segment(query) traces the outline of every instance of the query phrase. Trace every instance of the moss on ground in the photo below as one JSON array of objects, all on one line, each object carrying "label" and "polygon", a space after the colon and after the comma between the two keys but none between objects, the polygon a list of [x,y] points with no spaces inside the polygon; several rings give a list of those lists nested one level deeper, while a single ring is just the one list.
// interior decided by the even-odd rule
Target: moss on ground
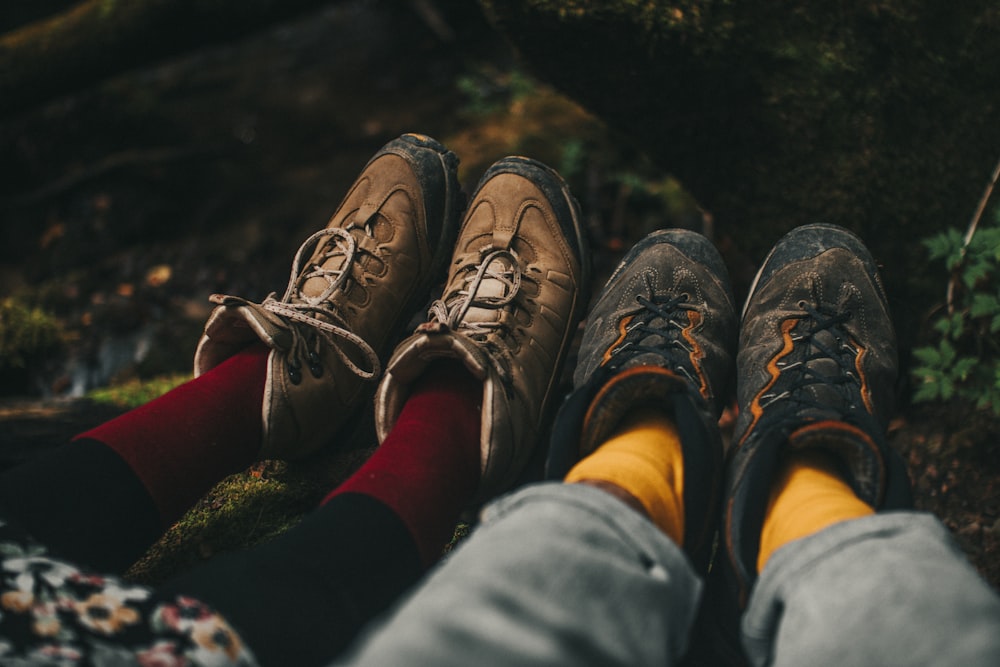
[{"label": "moss on ground", "polygon": [[63,327],[57,318],[39,307],[26,303],[20,299],[8,297],[0,300],[0,371],[24,367],[28,364],[52,353],[64,343],[65,336]]},{"label": "moss on ground", "polygon": [[167,532],[127,574],[134,580],[153,585],[192,567],[216,554],[247,547],[269,540],[299,522],[304,514],[315,506],[323,491],[285,463],[267,461],[257,464],[245,471],[228,477],[220,482]]},{"label": "moss on ground", "polygon": [[96,403],[110,405],[125,409],[135,408],[152,400],[191,379],[189,374],[172,374],[165,376],[160,376],[148,379],[132,379],[122,383],[93,390],[89,392],[87,397]]}]

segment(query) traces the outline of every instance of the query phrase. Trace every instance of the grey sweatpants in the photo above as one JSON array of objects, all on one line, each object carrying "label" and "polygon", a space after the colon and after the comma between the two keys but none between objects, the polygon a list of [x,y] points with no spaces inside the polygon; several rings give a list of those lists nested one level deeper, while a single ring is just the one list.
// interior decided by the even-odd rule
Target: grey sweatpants
[{"label": "grey sweatpants", "polygon": [[[490,504],[478,529],[386,618],[372,626],[338,664],[486,667],[496,665],[673,665],[684,654],[703,586],[679,548],[644,518],[610,495],[582,484],[545,483],[523,489]],[[1000,665],[1000,600],[967,562],[938,520],[924,513],[882,514],[839,524],[781,548],[770,560],[754,590],[743,623],[743,644],[755,665]]]}]

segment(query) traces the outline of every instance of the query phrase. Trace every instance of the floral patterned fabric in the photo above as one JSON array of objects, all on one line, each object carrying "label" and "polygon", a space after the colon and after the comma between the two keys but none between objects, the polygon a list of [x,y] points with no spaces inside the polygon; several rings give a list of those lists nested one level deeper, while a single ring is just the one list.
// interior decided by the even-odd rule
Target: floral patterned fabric
[{"label": "floral patterned fabric", "polygon": [[0,516],[0,667],[40,666],[66,667],[75,665],[166,667],[193,665],[218,667],[257,665],[251,651],[225,619],[196,599],[181,596],[169,601],[154,598],[151,589],[130,584],[116,577],[96,575],[48,555],[46,549],[9,525]]}]

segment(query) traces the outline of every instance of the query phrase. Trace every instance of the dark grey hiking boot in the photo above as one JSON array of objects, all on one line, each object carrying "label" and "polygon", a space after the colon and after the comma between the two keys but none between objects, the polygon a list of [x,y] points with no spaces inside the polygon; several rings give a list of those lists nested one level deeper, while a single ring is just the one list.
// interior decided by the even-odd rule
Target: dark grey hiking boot
[{"label": "dark grey hiking boot", "polygon": [[719,567],[729,601],[729,633],[735,642],[738,619],[756,579],[760,534],[774,476],[783,451],[817,448],[833,453],[843,465],[843,473],[858,497],[876,509],[909,505],[909,485],[903,463],[888,449],[884,435],[892,409],[897,368],[897,349],[886,297],[874,260],[860,239],[847,230],[827,223],[796,228],[779,241],[760,269],[745,306],[737,362],[737,396],[740,412],[728,458],[722,534],[723,556]]},{"label": "dark grey hiking boot", "polygon": [[552,478],[562,478],[575,462],[592,452],[612,435],[621,421],[636,408],[652,407],[670,416],[680,431],[684,458],[686,530],[684,548],[703,567],[710,552],[722,471],[722,447],[717,421],[726,400],[733,367],[737,325],[729,279],[723,260],[707,238],[686,230],[663,230],[652,233],[635,245],[614,271],[590,312],[580,348],[572,392],[561,408],[554,427],[546,474]]},{"label": "dark grey hiking boot", "polygon": [[884,505],[889,487],[890,455],[883,436],[892,410],[897,369],[897,350],[887,299],[873,259],[861,240],[845,229],[823,223],[794,229],[776,245],[758,273],[744,311],[737,365],[739,414],[728,464],[724,533],[727,556],[738,577],[740,599],[744,601],[755,576],[760,529],[780,451],[816,447],[831,451],[843,462],[848,479],[859,498],[876,508]]},{"label": "dark grey hiking boot", "polygon": [[508,157],[494,164],[483,177],[471,201],[456,244],[448,279],[440,300],[433,303],[426,322],[396,348],[378,390],[375,404],[376,432],[382,442],[398,418],[413,383],[435,359],[450,358],[460,360],[477,379],[483,380],[481,448],[482,471],[477,502],[481,502],[512,486],[524,470],[543,431],[557,387],[560,370],[585,307],[589,272],[589,254],[577,205],[563,180],[551,169],[525,157]]},{"label": "dark grey hiking boot", "polygon": [[409,133],[388,143],[369,161],[327,225],[304,242],[295,257],[288,286],[280,300],[274,292],[259,304],[234,296],[213,295],[219,306],[212,312],[195,355],[195,376],[207,371],[258,339],[270,347],[262,412],[263,434],[261,458],[301,458],[325,445],[371,396],[385,357],[413,313],[426,303],[431,285],[441,278],[454,241],[464,201],[457,179],[457,157],[431,138]]}]

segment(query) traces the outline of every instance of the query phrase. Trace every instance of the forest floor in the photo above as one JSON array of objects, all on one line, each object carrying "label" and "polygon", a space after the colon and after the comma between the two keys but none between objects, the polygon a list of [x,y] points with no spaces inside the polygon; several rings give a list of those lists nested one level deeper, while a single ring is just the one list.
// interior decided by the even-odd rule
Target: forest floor
[{"label": "forest floor", "polygon": [[[167,376],[183,378],[209,308],[208,294],[219,292],[259,299],[284,287],[292,255],[300,241],[325,222],[364,163],[384,142],[409,130],[433,135],[462,157],[460,178],[468,191],[491,162],[509,153],[527,154],[554,165],[569,181],[587,216],[594,253],[596,291],[627,247],[656,227],[681,226],[704,230],[724,252],[738,290],[748,285],[756,260],[741,253],[737,238],[714,234],[711,217],[698,209],[669,176],[652,167],[581,108],[525,75],[506,45],[472,9],[450,9],[439,24],[413,9],[428,4],[351,1],[255,36],[115,78],[95,88],[0,123],[0,234],[0,295],[43,307],[62,323],[65,345],[29,362],[27,370],[0,367],[0,469],[123,411],[135,398],[112,404],[91,399],[93,390]],[[889,440],[909,464],[917,506],[941,516],[979,571],[1000,590],[1000,425],[952,406],[911,407],[904,397]],[[290,526],[330,488],[363,461],[375,442],[363,418],[355,431],[305,465],[262,463],[218,486],[131,571],[134,578],[152,583],[215,553],[259,542]]]}]

